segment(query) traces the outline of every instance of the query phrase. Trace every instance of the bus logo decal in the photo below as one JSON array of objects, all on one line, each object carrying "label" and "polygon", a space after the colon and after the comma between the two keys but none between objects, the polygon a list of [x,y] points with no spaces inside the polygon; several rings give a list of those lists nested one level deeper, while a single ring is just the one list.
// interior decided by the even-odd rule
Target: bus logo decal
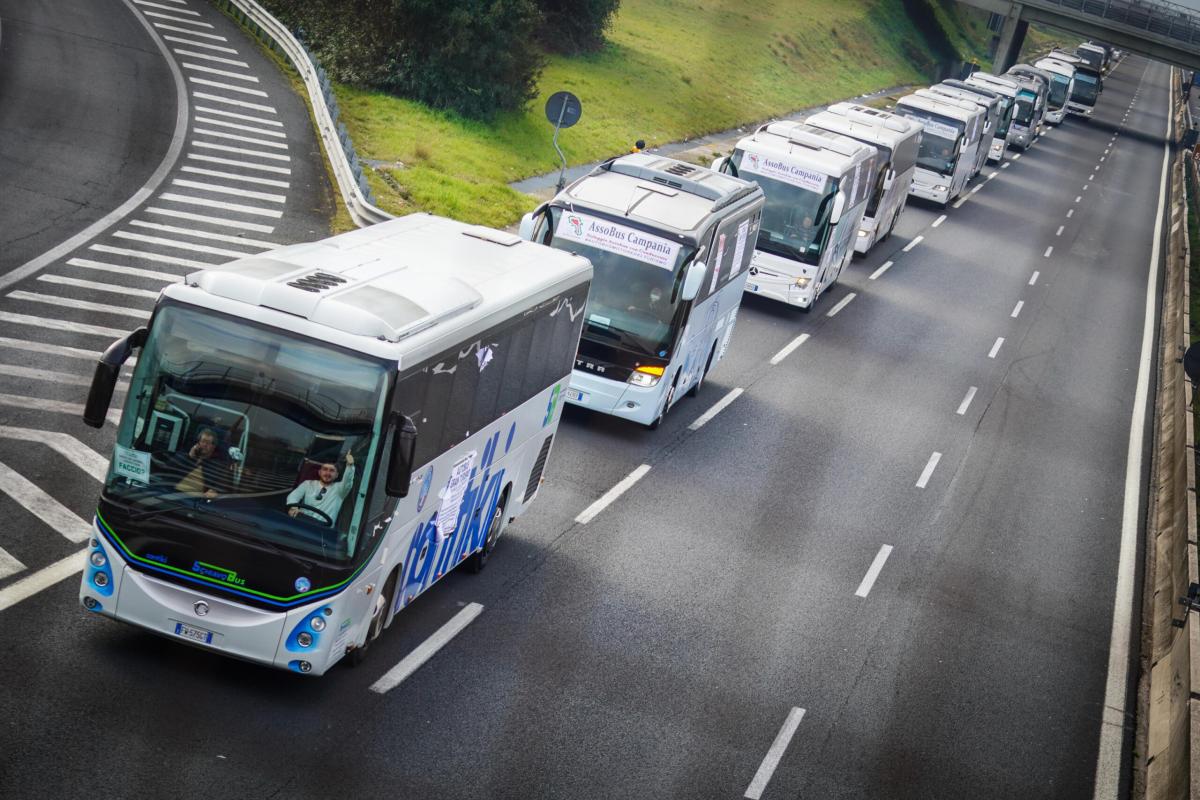
[{"label": "bus logo decal", "polygon": [[[556,384],[553,388],[548,404],[545,416],[543,422],[543,427],[547,426],[553,419],[559,401],[561,384]],[[511,444],[512,436],[512,432],[510,432],[509,441]]]},{"label": "bus logo decal", "polygon": [[194,561],[192,567],[192,571],[203,576],[211,578],[227,583],[238,586],[244,586],[246,581],[234,571],[208,564],[204,562]]},{"label": "bus logo decal", "polygon": [[576,236],[581,238],[583,235],[583,223],[581,218],[576,215],[568,215],[567,220],[572,227]]},{"label": "bus logo decal", "polygon": [[422,511],[430,490],[433,476],[433,468],[431,464],[425,472],[419,492],[418,496],[416,509],[418,514]]}]

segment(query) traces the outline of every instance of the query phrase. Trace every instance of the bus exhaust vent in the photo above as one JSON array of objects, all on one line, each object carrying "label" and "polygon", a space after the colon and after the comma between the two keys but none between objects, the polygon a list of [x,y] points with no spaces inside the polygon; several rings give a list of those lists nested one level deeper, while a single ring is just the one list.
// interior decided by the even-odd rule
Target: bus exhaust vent
[{"label": "bus exhaust vent", "polygon": [[318,271],[290,282],[286,285],[310,292],[319,293],[336,287],[347,282],[346,278],[340,276]]},{"label": "bus exhaust vent", "polygon": [[676,162],[664,168],[664,171],[677,176],[684,177],[690,176],[698,172],[698,168],[689,164],[681,162]]},{"label": "bus exhaust vent", "polygon": [[522,503],[528,503],[537,492],[550,450],[553,437],[553,434],[546,438],[531,471],[530,478]]}]

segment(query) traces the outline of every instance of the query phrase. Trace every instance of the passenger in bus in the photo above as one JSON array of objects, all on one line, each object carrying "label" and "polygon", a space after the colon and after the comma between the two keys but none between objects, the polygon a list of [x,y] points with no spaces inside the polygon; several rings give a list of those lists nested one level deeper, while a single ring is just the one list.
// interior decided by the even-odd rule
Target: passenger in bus
[{"label": "passenger in bus", "polygon": [[179,470],[184,475],[173,487],[178,491],[190,494],[201,494],[210,499],[217,496],[216,487],[220,484],[222,474],[232,468],[232,463],[225,459],[218,445],[219,437],[212,428],[204,427],[199,430],[196,441],[187,452],[179,458]]},{"label": "passenger in bus", "polygon": [[338,472],[337,465],[331,462],[322,464],[319,469],[318,478],[301,482],[287,497],[288,514],[295,519],[299,513],[326,525],[333,525],[339,513],[344,500],[351,490],[355,475],[354,456],[348,451],[345,455],[347,467],[344,477],[337,484]]}]

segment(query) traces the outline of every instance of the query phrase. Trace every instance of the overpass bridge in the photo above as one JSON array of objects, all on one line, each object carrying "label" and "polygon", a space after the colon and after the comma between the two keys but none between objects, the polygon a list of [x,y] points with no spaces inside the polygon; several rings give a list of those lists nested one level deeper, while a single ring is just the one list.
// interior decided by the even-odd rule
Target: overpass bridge
[{"label": "overpass bridge", "polygon": [[1029,23],[1034,22],[1061,28],[1086,38],[1104,41],[1124,50],[1136,52],[1157,60],[1200,71],[1200,11],[1160,0],[958,0],[966,4],[1004,16],[995,61],[996,74],[1007,71],[1016,61]]}]

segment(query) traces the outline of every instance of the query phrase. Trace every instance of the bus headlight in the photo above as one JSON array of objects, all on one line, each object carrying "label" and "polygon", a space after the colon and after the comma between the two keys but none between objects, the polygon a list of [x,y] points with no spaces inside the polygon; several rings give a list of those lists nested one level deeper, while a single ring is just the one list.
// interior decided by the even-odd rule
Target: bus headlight
[{"label": "bus headlight", "polygon": [[107,572],[97,572],[93,577],[93,581],[97,587],[103,588],[108,586],[109,580]]},{"label": "bus headlight", "polygon": [[301,647],[306,648],[310,647],[312,645],[313,639],[312,635],[307,632],[300,632],[297,637],[297,642]]},{"label": "bus headlight", "polygon": [[105,566],[107,562],[106,556],[101,551],[95,550],[90,555],[90,561],[93,566],[97,568],[101,568]]},{"label": "bus headlight", "polygon": [[941,185],[936,185],[933,189],[933,191],[938,192],[943,192],[948,190],[948,187]]},{"label": "bus headlight", "polygon": [[314,631],[319,632],[323,631],[325,629],[326,625],[325,619],[319,616],[315,616],[310,621],[310,626]]},{"label": "bus headlight", "polygon": [[630,376],[628,382],[636,386],[645,387],[652,387],[656,385],[664,374],[664,368],[659,366],[638,366]]},{"label": "bus headlight", "polygon": [[811,282],[811,278],[802,276],[795,279],[795,287],[802,289],[807,288]]}]

